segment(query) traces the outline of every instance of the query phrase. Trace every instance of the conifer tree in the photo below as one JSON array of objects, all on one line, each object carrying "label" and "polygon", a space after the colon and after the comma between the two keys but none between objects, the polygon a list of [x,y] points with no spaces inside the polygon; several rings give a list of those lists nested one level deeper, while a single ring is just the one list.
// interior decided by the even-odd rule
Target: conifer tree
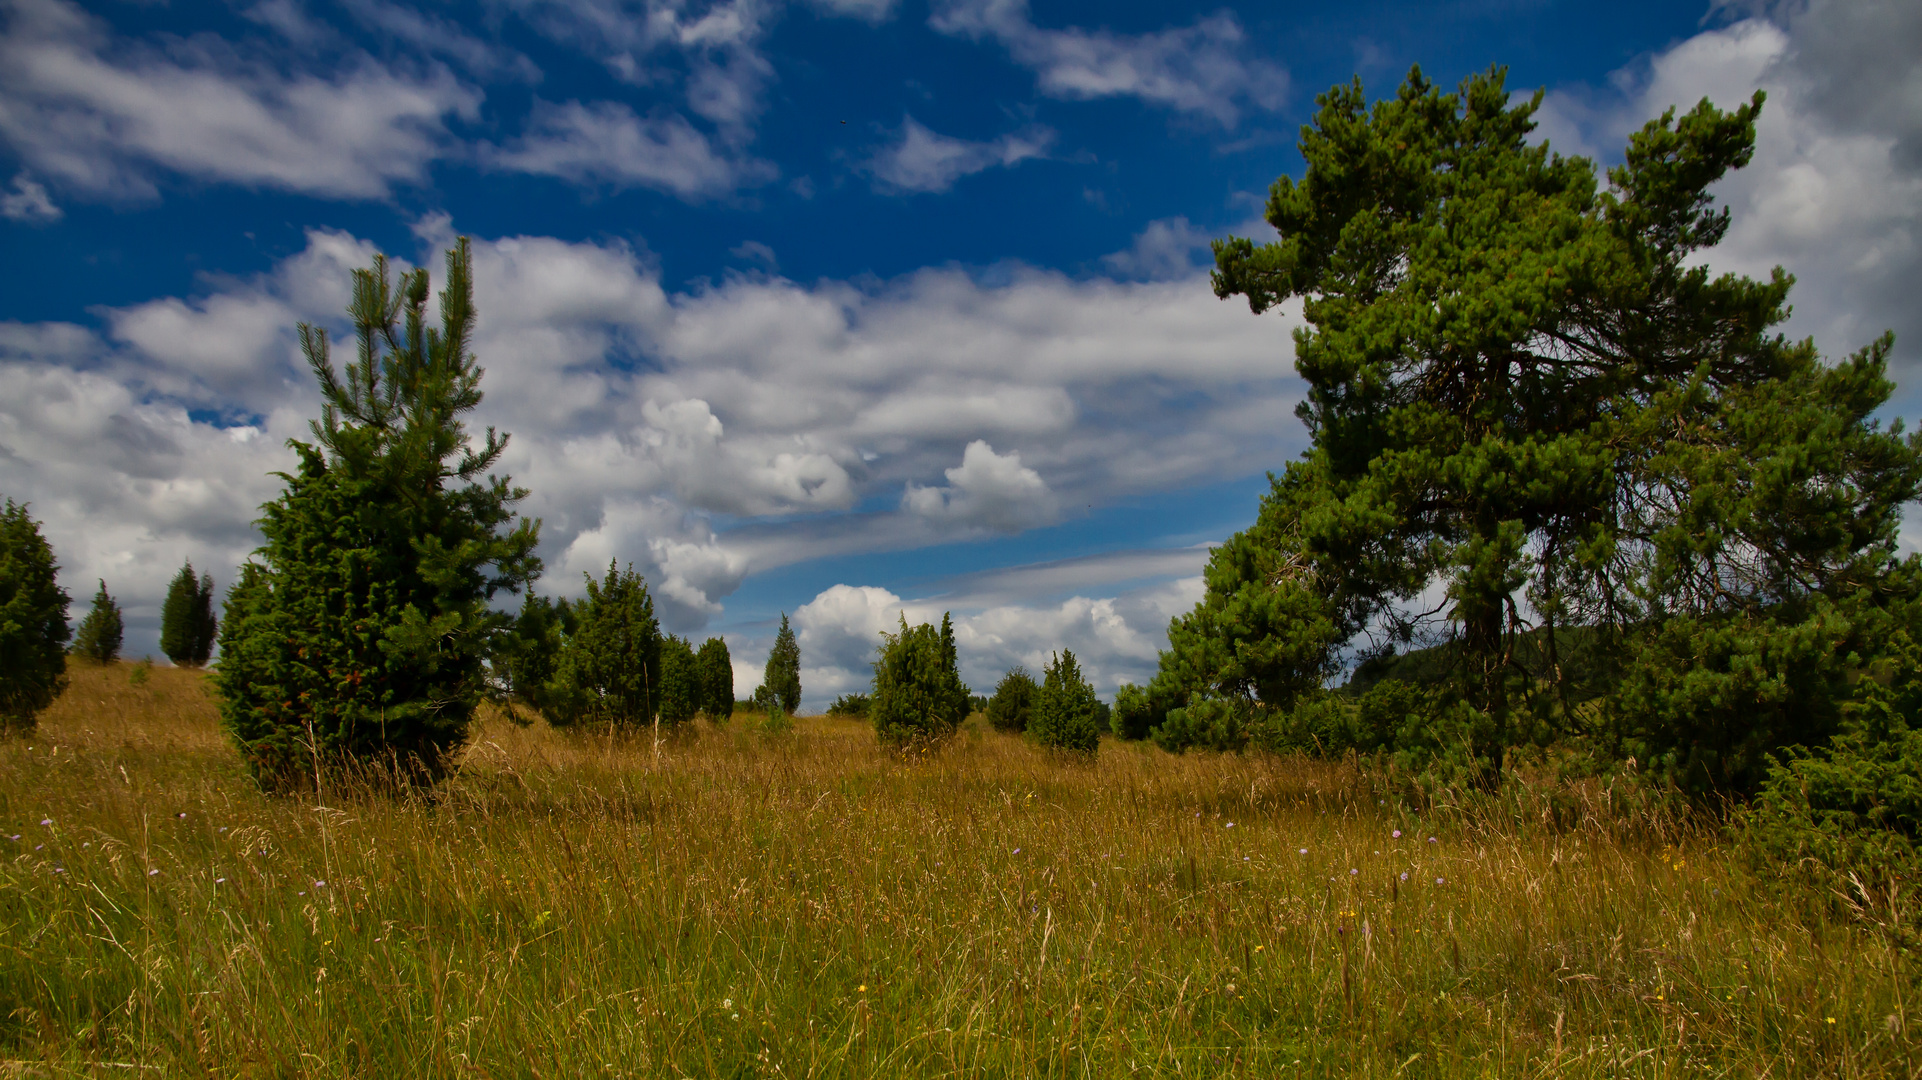
[{"label": "conifer tree", "polygon": [[99,664],[111,663],[118,658],[124,635],[124,620],[120,608],[107,591],[101,580],[90,609],[75,631],[72,649],[76,655]]},{"label": "conifer tree", "polygon": [[542,713],[550,712],[552,688],[558,672],[559,656],[575,625],[574,611],[567,598],[551,599],[529,590],[512,625],[496,638],[490,662],[493,669],[493,695],[513,719],[520,721],[523,707]]},{"label": "conifer tree", "polygon": [[57,582],[58,562],[25,505],[7,499],[0,511],[0,735],[31,733],[39,713],[49,706],[66,688],[66,645],[71,633],[67,618],[70,598]]},{"label": "conifer tree", "polygon": [[1025,732],[1030,722],[1032,706],[1039,688],[1024,667],[1016,666],[1007,672],[997,686],[984,711],[991,724],[998,730],[1017,733]]},{"label": "conifer tree", "polygon": [[319,772],[347,761],[377,761],[394,775],[429,782],[445,773],[465,739],[488,680],[486,659],[511,618],[488,604],[500,590],[516,591],[539,574],[538,523],[518,518],[513,506],[526,492],[491,474],[508,442],[492,429],[472,439],[463,416],[480,404],[482,370],[469,350],[474,328],[470,248],[464,237],[447,255],[438,329],[428,325],[429,277],[423,268],[392,279],[384,256],[354,275],[349,313],[357,330],[357,358],[342,375],[332,364],[326,331],[302,323],[300,341],[325,403],[311,443],[290,441],[299,463],[259,523],[265,539],[227,596],[216,677],[224,723],[259,781],[271,788],[312,783]]},{"label": "conifer tree", "polygon": [[550,721],[560,726],[579,724],[610,724],[620,728],[651,724],[661,704],[663,643],[645,579],[630,568],[622,570],[611,560],[605,579],[599,583],[587,577],[587,597],[574,607],[576,625],[561,653],[551,695]]},{"label": "conifer tree", "polygon": [[874,665],[874,680],[869,713],[881,742],[897,749],[937,745],[950,737],[968,714],[970,691],[959,677],[951,622],[945,613],[941,629],[923,623],[910,629],[903,615],[899,634],[883,634],[884,641]]},{"label": "conifer tree", "polygon": [[790,627],[787,615],[783,613],[776,641],[770,652],[765,668],[763,684],[780,702],[784,711],[791,714],[799,707],[802,694],[800,678],[801,658],[798,643]]},{"label": "conifer tree", "polygon": [[701,689],[701,709],[712,723],[723,723],[731,717],[735,707],[734,676],[730,654],[725,640],[719,636],[706,639],[696,656]]},{"label": "conifer tree", "polygon": [[1094,689],[1085,679],[1072,652],[1064,649],[1045,668],[1043,680],[1035,699],[1027,734],[1045,748],[1092,754],[1098,749],[1101,720],[1100,702]]},{"label": "conifer tree", "polygon": [[677,725],[690,721],[700,709],[700,674],[694,650],[686,639],[670,635],[662,641],[660,659],[660,683],[658,711],[662,724]]},{"label": "conifer tree", "polygon": [[[1483,780],[1499,777],[1508,749],[1568,732],[1641,759],[1698,790],[1752,787],[1768,748],[1819,742],[1836,728],[1831,684],[1848,649],[1828,649],[1836,604],[1885,590],[1900,509],[1922,486],[1922,454],[1869,417],[1887,397],[1886,340],[1834,367],[1771,330],[1785,318],[1790,277],[1711,276],[1701,252],[1719,242],[1730,224],[1708,189],[1750,159],[1762,97],[1726,112],[1707,102],[1648,122],[1603,180],[1588,158],[1562,156],[1530,137],[1542,96],[1511,98],[1495,68],[1444,94],[1415,69],[1395,97],[1368,106],[1359,83],[1329,90],[1301,140],[1305,176],[1277,180],[1266,208],[1275,243],[1232,237],[1216,244],[1216,295],[1245,297],[1256,313],[1298,296],[1306,323],[1294,342],[1312,448],[1277,480],[1256,529],[1214,553],[1204,604],[1177,622],[1150,697],[1155,709],[1255,719],[1289,710],[1364,632],[1386,632],[1361,648],[1380,651],[1437,630],[1450,642],[1448,690],[1422,729],[1402,731],[1397,746]],[[1563,653],[1573,631],[1596,650],[1610,708],[1585,708]],[[1441,626],[1426,626],[1408,605],[1434,582],[1446,588]]]},{"label": "conifer tree", "polygon": [[196,578],[190,559],[172,581],[162,607],[160,641],[161,651],[177,666],[200,667],[207,663],[217,636],[217,621],[213,611],[213,582],[211,576],[203,575]]}]

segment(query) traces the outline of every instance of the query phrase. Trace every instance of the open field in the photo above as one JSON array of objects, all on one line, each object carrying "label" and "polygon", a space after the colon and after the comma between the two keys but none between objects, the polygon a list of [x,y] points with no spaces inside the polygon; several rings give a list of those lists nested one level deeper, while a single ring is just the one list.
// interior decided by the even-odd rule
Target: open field
[{"label": "open field", "polygon": [[282,800],[258,795],[219,733],[199,675],[162,668],[136,688],[125,666],[74,669],[73,687],[31,738],[0,750],[0,1075],[573,1076],[1917,1076],[1917,962],[1873,931],[1751,876],[1710,829],[1682,827],[1602,793],[1511,792],[1475,809],[1408,809],[1349,767],[1263,757],[1172,757],[1145,746],[1105,744],[1095,765],[1056,762],[1016,739],[972,730],[932,761],[891,762],[860,724],[815,718],[770,741],[735,723],[660,747],[489,722],[461,775],[433,798]]}]

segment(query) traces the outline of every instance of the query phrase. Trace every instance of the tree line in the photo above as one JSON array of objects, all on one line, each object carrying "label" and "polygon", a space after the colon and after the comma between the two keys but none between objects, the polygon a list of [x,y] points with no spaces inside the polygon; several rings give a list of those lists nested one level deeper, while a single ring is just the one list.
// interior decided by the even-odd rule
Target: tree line
[{"label": "tree line", "polygon": [[[1325,92],[1299,143],[1306,172],[1275,181],[1265,211],[1276,241],[1217,240],[1214,291],[1261,311],[1299,302],[1294,348],[1310,448],[1272,477],[1253,524],[1211,552],[1203,601],[1172,621],[1155,678],[1102,706],[1070,652],[1055,654],[1039,682],[1017,669],[982,703],[960,680],[951,619],[883,635],[869,692],[837,701],[901,749],[938,745],[981,703],[994,724],[1064,749],[1093,752],[1103,731],[1165,747],[1368,755],[1416,786],[1495,786],[1519,764],[1548,761],[1598,774],[1630,770],[1702,799],[1754,800],[1785,855],[1844,863],[1862,835],[1910,860],[1922,828],[1922,734],[1910,726],[1922,696],[1922,561],[1896,553],[1902,506],[1922,496],[1922,441],[1874,418],[1891,394],[1888,335],[1838,362],[1780,334],[1793,278],[1714,274],[1705,260],[1731,222],[1709,189],[1751,159],[1762,96],[1726,112],[1707,101],[1645,124],[1611,170],[1530,139],[1543,95],[1514,98],[1494,68],[1445,93],[1414,68],[1393,97],[1370,104],[1358,81]],[[423,780],[444,774],[483,699],[541,712],[557,724],[666,722],[733,711],[727,646],[660,634],[643,580],[613,564],[578,603],[527,596],[517,617],[491,602],[536,580],[538,525],[513,510],[527,492],[492,474],[508,436],[468,433],[463,417],[480,402],[468,245],[449,251],[437,327],[429,325],[427,271],[392,277],[383,258],[354,275],[355,360],[337,372],[325,330],[302,324],[299,338],[327,405],[259,524],[265,541],[226,596],[216,677],[224,723],[263,784],[299,784],[314,760],[384,758]],[[12,677],[36,656],[61,656],[66,601],[24,508],[7,503],[3,606],[8,717],[27,716],[58,689],[58,676]],[[773,714],[799,705],[799,652],[785,618],[756,703]],[[78,635],[95,652],[118,643],[117,613]],[[183,569],[194,605],[211,592]]]}]

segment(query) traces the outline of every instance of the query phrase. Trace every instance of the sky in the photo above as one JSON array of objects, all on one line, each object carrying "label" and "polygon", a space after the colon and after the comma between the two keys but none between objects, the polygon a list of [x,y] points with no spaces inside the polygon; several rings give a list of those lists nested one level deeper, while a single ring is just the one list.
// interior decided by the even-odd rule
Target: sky
[{"label": "sky", "polygon": [[805,710],[866,687],[881,631],[954,613],[963,677],[982,694],[1016,663],[1038,674],[1056,649],[1072,649],[1102,696],[1152,675],[1169,619],[1197,602],[1208,548],[1252,522],[1268,473],[1305,449],[1292,356],[1293,305],[1261,316],[1211,294],[1209,239],[1275,236],[1259,217],[1268,185],[1303,168],[1294,140],[1328,86],[1360,78],[1371,97],[1390,94],[1413,64],[1444,86],[1499,64],[1516,94],[1545,93],[1537,136],[1559,151],[1616,163],[1629,133],[1667,108],[1767,95],[1753,164],[1717,186],[1734,224],[1709,264],[1758,277],[1781,265],[1798,278],[1788,332],[1840,357],[1895,329],[1893,418],[1922,414],[1922,61],[1922,6],[1907,0],[1728,3],[1477,0],[1202,5],[1024,0],[384,0],[0,1],[0,496],[29,502],[54,548],[78,618],[101,578],[127,614],[127,655],[157,652],[158,605],[184,559],[229,586],[320,399],[295,338],[303,320],[352,340],[343,316],[350,273],[380,253],[434,272],[458,235],[473,241],[484,399],[475,421],[512,433],[504,468],[532,492],[521,509],[542,521],[543,593],[575,596],[613,560],[645,574],[667,630],[729,641],[739,696],[750,694],[784,613],[799,633]]}]

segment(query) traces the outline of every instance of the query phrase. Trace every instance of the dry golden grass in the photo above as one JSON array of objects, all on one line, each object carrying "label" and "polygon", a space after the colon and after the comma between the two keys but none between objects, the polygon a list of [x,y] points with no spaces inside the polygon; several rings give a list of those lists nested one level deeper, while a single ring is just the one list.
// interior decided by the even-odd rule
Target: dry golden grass
[{"label": "dry golden grass", "polygon": [[746,719],[659,745],[487,722],[458,778],[430,796],[394,799],[335,792],[302,801],[258,795],[218,731],[201,675],[161,668],[136,688],[125,665],[83,669],[31,739],[0,746],[0,836],[0,971],[0,1055],[18,1075],[601,1076],[1916,1076],[1915,958],[1833,910],[1752,876],[1709,829],[1686,827],[1597,791],[1509,791],[1466,807],[1418,809],[1377,791],[1353,767],[1258,756],[1169,756],[1144,746],[1105,744],[1095,763],[1063,761],[977,727],[929,760],[892,761],[859,723],[804,717],[790,737],[761,738]]}]

